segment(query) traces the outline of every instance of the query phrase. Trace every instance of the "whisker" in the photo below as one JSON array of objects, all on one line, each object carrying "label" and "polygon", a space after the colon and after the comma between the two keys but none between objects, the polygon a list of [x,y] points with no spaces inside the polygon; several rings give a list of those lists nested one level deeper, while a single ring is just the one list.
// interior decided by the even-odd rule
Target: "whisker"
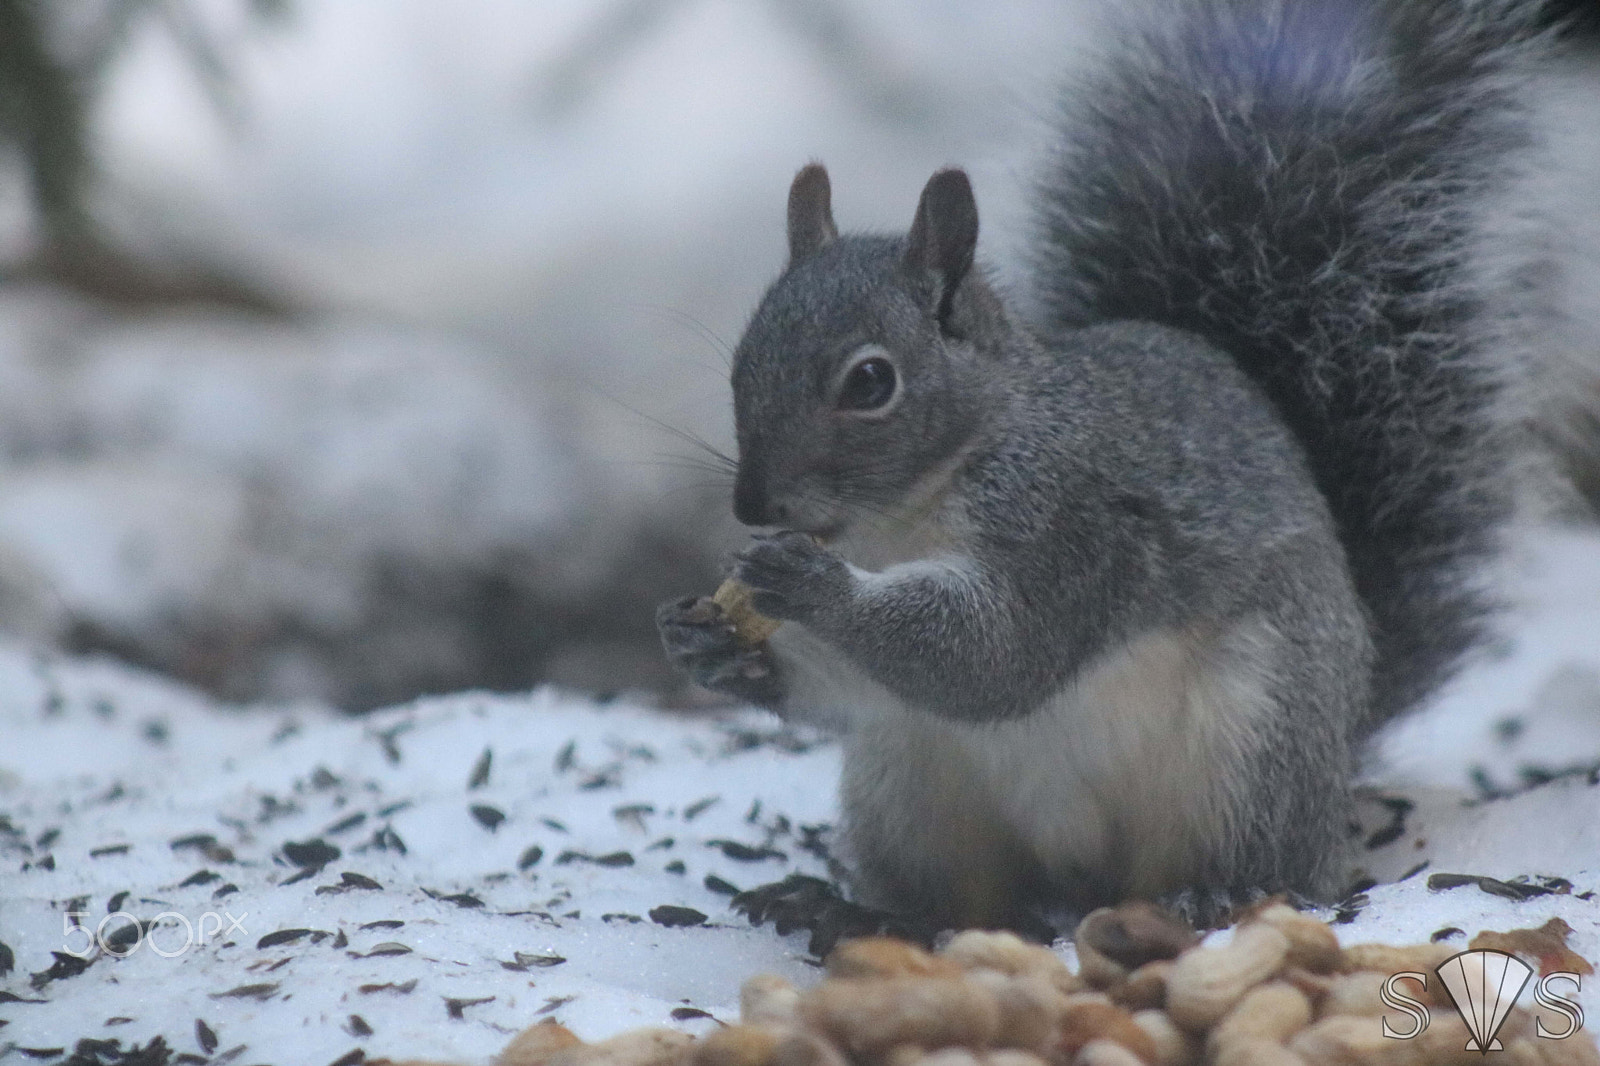
[{"label": "whisker", "polygon": [[694,491],[701,492],[709,496],[714,496],[721,498],[726,496],[727,484],[718,482],[688,482],[662,489],[660,493],[662,497],[671,496],[687,491]]},{"label": "whisker", "polygon": [[709,459],[696,455],[683,455],[677,451],[658,451],[655,458],[680,464],[693,464],[709,471],[714,471],[720,474],[734,474],[739,468],[739,463],[728,463],[725,456],[717,456]]},{"label": "whisker", "polygon": [[729,488],[733,483],[733,472],[689,456],[664,455],[653,459],[621,459],[617,466],[648,467],[670,471],[692,471],[698,474],[710,474],[715,483]]},{"label": "whisker", "polygon": [[737,470],[738,460],[724,453],[696,434],[679,428],[644,412],[628,404],[591,383],[585,383],[585,387],[595,394],[661,430],[706,454],[730,470]]},{"label": "whisker", "polygon": [[722,358],[724,371],[731,369],[733,348],[728,342],[708,326],[692,315],[680,309],[666,305],[644,304],[639,306],[644,310],[661,318],[669,319],[689,328],[714,349]]}]

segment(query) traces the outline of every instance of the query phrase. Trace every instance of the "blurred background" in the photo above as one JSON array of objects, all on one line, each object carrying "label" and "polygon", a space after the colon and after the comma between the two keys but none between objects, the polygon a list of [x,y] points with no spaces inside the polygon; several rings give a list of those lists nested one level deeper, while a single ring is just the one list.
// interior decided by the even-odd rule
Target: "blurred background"
[{"label": "blurred background", "polygon": [[[663,665],[651,621],[656,602],[714,585],[719,557],[742,541],[704,447],[732,450],[726,360],[744,319],[783,261],[782,211],[789,178],[808,159],[829,163],[841,226],[903,230],[928,172],[958,162],[973,174],[984,216],[983,252],[1004,279],[1024,221],[1023,196],[1057,85],[1096,40],[1102,0],[43,0],[0,0],[0,631],[41,646],[112,653],[235,699],[319,699],[353,711],[460,688],[520,689],[545,680],[599,694],[649,692],[670,703],[694,702]],[[1515,194],[1485,216],[1486,268],[1518,310],[1541,370],[1529,415],[1577,483],[1600,495],[1594,368],[1600,365],[1600,75],[1591,37],[1575,32],[1530,94],[1545,138]]]}]

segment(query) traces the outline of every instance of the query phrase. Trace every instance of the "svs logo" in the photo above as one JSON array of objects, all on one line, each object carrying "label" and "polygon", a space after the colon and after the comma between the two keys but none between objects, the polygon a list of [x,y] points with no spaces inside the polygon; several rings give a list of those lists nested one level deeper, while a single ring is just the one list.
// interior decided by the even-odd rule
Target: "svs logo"
[{"label": "svs logo", "polygon": [[[1533,969],[1514,955],[1490,949],[1466,951],[1447,959],[1435,970],[1471,1035],[1464,1050],[1483,1052],[1504,1050],[1496,1036],[1533,974]],[[1569,983],[1574,994],[1580,987],[1580,975],[1563,971],[1546,974],[1535,983],[1534,1000],[1540,1007],[1565,1017],[1566,1026],[1554,1032],[1546,1027],[1542,1015],[1536,1019],[1536,1034],[1542,1038],[1556,1040],[1570,1038],[1584,1026],[1584,1012],[1577,1002],[1560,994],[1556,983]],[[1384,1036],[1403,1040],[1416,1038],[1427,1029],[1431,1021],[1428,1006],[1406,994],[1399,985],[1404,979],[1416,982],[1423,989],[1427,988],[1428,975],[1410,971],[1390,975],[1379,992],[1384,1005],[1411,1017],[1410,1029],[1392,1027],[1386,1015],[1382,1022]]]}]

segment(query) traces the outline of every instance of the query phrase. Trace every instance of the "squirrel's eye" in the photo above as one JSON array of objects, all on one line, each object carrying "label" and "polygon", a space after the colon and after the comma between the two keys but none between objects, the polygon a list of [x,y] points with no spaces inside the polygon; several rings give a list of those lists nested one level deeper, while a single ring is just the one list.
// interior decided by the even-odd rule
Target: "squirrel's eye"
[{"label": "squirrel's eye", "polygon": [[850,369],[844,379],[837,402],[839,410],[872,411],[883,408],[894,396],[898,379],[893,364],[883,358],[873,357],[863,360]]}]

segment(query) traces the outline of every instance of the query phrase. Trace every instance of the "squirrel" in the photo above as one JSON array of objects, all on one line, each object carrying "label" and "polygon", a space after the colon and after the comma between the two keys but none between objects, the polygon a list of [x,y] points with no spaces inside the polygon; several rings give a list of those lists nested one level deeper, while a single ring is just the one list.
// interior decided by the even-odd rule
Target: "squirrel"
[{"label": "squirrel", "polygon": [[1036,208],[1027,314],[974,262],[979,228],[973,189],[959,168],[930,177],[905,236],[839,234],[822,165],[802,168],[788,193],[788,265],[765,293],[734,352],[731,377],[738,457],[732,508],[741,523],[766,528],[731,564],[757,612],[785,623],[763,644],[741,643],[726,612],[703,596],[663,604],[656,618],[668,658],[702,686],[843,732],[842,830],[858,899],[946,926],[1025,925],[1045,907],[1076,911],[1129,898],[1230,900],[1277,891],[1328,901],[1345,885],[1353,776],[1365,741],[1383,724],[1431,695],[1484,635],[1495,606],[1482,581],[1512,511],[1514,422],[1503,400],[1517,361],[1486,318],[1470,265],[1475,207],[1506,180],[1526,139],[1518,77],[1544,40],[1535,4],[1500,0],[1181,0],[1115,35],[1107,54],[1066,97]]}]

